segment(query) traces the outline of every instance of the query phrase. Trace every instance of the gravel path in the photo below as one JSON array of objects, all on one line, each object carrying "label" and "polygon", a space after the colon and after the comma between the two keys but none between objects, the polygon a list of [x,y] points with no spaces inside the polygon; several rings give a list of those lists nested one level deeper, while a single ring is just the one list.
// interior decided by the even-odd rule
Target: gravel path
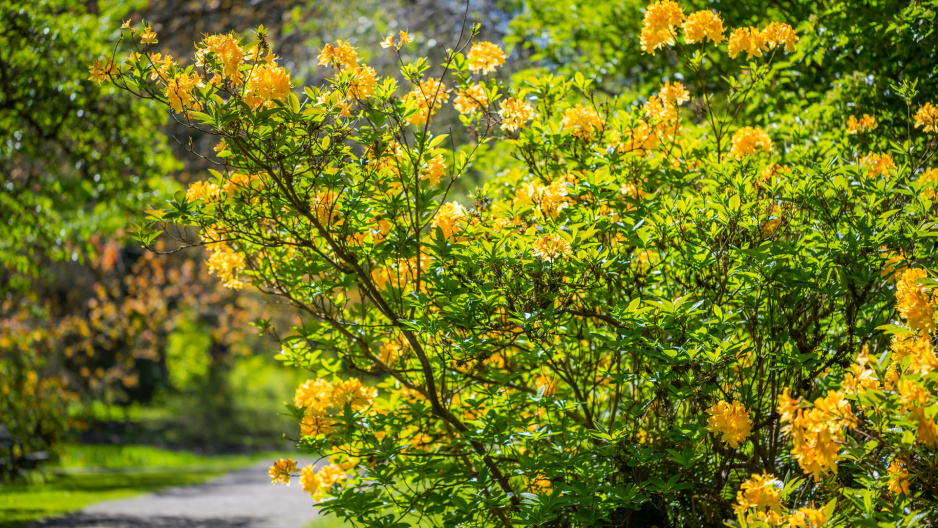
[{"label": "gravel path", "polygon": [[29,528],[302,528],[317,517],[314,507],[315,503],[299,486],[297,479],[288,487],[271,485],[267,472],[269,464],[265,463],[228,474],[203,484],[169,489],[129,499],[95,504],[76,514],[32,524]]}]

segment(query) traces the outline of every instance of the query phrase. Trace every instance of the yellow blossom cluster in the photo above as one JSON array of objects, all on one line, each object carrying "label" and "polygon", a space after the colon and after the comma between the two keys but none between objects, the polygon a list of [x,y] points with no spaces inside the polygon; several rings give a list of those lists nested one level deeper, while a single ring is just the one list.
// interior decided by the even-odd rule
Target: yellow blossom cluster
[{"label": "yellow blossom cluster", "polygon": [[751,423],[745,406],[739,400],[732,403],[722,401],[713,405],[707,412],[710,416],[708,420],[708,427],[715,435],[719,435],[721,441],[732,447],[736,448],[748,438],[751,430]]},{"label": "yellow blossom cluster", "polygon": [[502,130],[514,131],[525,127],[526,123],[534,118],[534,109],[528,102],[510,97],[502,101],[499,113],[502,121],[501,126]]},{"label": "yellow blossom cluster", "polygon": [[481,83],[476,83],[463,90],[459,91],[456,96],[453,103],[454,108],[462,114],[471,114],[488,108],[488,99],[484,87]]},{"label": "yellow blossom cluster", "polygon": [[910,419],[917,423],[917,442],[930,447],[938,446],[938,424],[936,424],[934,415],[935,407],[931,402],[933,398],[931,393],[915,381],[906,377],[901,377],[898,382],[899,401],[902,405],[902,411],[908,413]]},{"label": "yellow blossom cluster", "polygon": [[923,188],[922,193],[930,199],[934,199],[936,192],[936,186],[938,186],[938,169],[934,168],[930,168],[921,173],[917,181]]},{"label": "yellow blossom cluster", "polygon": [[935,324],[933,316],[933,305],[934,299],[929,299],[929,289],[918,282],[928,276],[925,270],[920,268],[913,268],[905,271],[898,280],[896,286],[897,309],[902,317],[907,321],[910,328],[914,330],[923,330],[930,333],[935,331]]},{"label": "yellow blossom cluster", "polygon": [[888,477],[888,488],[892,493],[899,494],[909,494],[909,474],[903,464],[896,460],[893,460],[890,465],[887,472]]},{"label": "yellow blossom cluster", "polygon": [[776,527],[784,522],[784,510],[781,500],[781,491],[777,481],[772,475],[764,474],[753,474],[750,479],[743,483],[737,494],[737,502],[733,509],[739,514],[744,515],[748,522],[764,522]]},{"label": "yellow blossom cluster", "polygon": [[550,234],[537,238],[532,244],[533,256],[548,262],[552,262],[561,258],[570,257],[573,253],[570,243],[558,234]]},{"label": "yellow blossom cluster", "polygon": [[475,73],[480,72],[486,74],[494,72],[495,68],[504,64],[507,56],[503,50],[496,44],[489,42],[477,42],[471,48],[467,56],[467,60],[470,70]]},{"label": "yellow blossom cluster", "polygon": [[891,172],[896,170],[896,166],[892,157],[888,154],[871,152],[861,159],[860,165],[867,168],[869,177],[883,176],[888,180],[891,176]]},{"label": "yellow blossom cluster", "polygon": [[403,45],[412,41],[413,41],[413,37],[409,36],[408,31],[400,31],[398,41],[395,45],[394,38],[394,33],[389,34],[381,44],[382,48],[390,48],[392,47],[399,50]]},{"label": "yellow blossom cluster", "polygon": [[826,397],[817,398],[812,408],[803,410],[797,400],[790,398],[787,387],[780,397],[777,410],[781,417],[781,421],[787,424],[781,430],[791,435],[794,446],[791,452],[805,473],[812,475],[816,481],[820,479],[821,474],[829,470],[837,471],[836,463],[841,457],[839,453],[841,443],[845,442],[845,429],[858,425],[850,404],[842,392],[830,390]]},{"label": "yellow blossom cluster", "polygon": [[357,50],[350,43],[340,40],[335,44],[325,44],[318,57],[318,64],[324,66],[328,66],[339,69],[344,68],[352,68],[356,66],[358,59]]},{"label": "yellow blossom cluster", "polygon": [[735,58],[741,52],[747,52],[747,59],[754,57],[761,57],[763,53],[783,45],[788,52],[796,51],[795,45],[799,40],[794,30],[790,25],[776,22],[772,22],[761,31],[754,27],[736,28],[731,35],[728,44],[728,53],[731,58]]},{"label": "yellow blossom cluster", "polygon": [[184,112],[188,109],[200,110],[203,108],[201,103],[196,99],[196,94],[193,93],[195,88],[204,86],[197,72],[184,73],[179,71],[167,84],[165,90],[165,94],[171,108],[177,112]]},{"label": "yellow blossom cluster", "polygon": [[684,22],[685,42],[691,44],[702,42],[709,38],[714,44],[720,44],[724,39],[724,34],[723,21],[717,13],[709,10],[702,10],[690,14]]},{"label": "yellow blossom cluster", "polygon": [[289,458],[285,459],[281,458],[271,466],[268,472],[272,484],[281,483],[279,484],[289,485],[292,473],[296,471],[297,467],[297,462]]},{"label": "yellow blossom cluster", "polygon": [[856,116],[852,115],[849,116],[847,122],[847,130],[848,134],[866,133],[876,129],[878,126],[875,117],[865,113],[859,120]]},{"label": "yellow blossom cluster", "polygon": [[243,288],[244,284],[239,277],[239,272],[245,268],[245,258],[243,254],[234,250],[226,242],[217,242],[210,245],[213,251],[208,260],[208,270],[210,274],[214,274],[223,282],[226,287],[237,290]]},{"label": "yellow blossom cluster", "polygon": [[285,101],[290,94],[291,82],[289,75],[283,67],[278,67],[274,62],[254,66],[246,83],[244,102],[254,110],[263,106],[270,107],[274,105],[273,101]]},{"label": "yellow blossom cluster", "polygon": [[456,234],[461,231],[462,225],[467,219],[468,214],[465,208],[457,202],[450,202],[441,206],[434,218],[431,226],[440,228],[445,238],[450,241],[454,240]]},{"label": "yellow blossom cluster", "polygon": [[745,126],[735,132],[732,137],[730,154],[739,160],[745,156],[758,154],[760,151],[764,153],[770,153],[773,147],[772,142],[767,133],[762,129],[757,127]]},{"label": "yellow blossom cluster", "polygon": [[297,388],[294,398],[294,406],[304,409],[304,418],[300,421],[301,435],[306,436],[315,436],[321,434],[329,434],[332,430],[334,420],[333,416],[342,412],[345,404],[349,404],[353,411],[361,411],[369,407],[377,393],[375,389],[370,389],[362,384],[360,380],[353,378],[348,380],[332,383],[323,379],[307,380]]},{"label": "yellow blossom cluster", "polygon": [[574,136],[581,139],[591,139],[595,132],[601,132],[603,129],[603,121],[598,112],[592,107],[583,105],[578,103],[575,107],[567,109],[564,113],[561,123],[562,130],[570,133]]},{"label": "yellow blossom cluster", "polygon": [[684,19],[684,12],[678,4],[671,0],[661,0],[646,7],[641,34],[641,49],[647,53],[654,55],[655,50],[665,45],[674,45],[675,27],[681,27]]},{"label": "yellow blossom cluster", "polygon": [[528,183],[520,186],[516,192],[515,201],[516,205],[533,205],[539,217],[545,218],[556,219],[560,212],[569,205],[570,201],[567,197],[567,182],[563,179],[559,179],[549,185],[545,186],[535,183]]},{"label": "yellow blossom cluster", "polygon": [[209,54],[213,54],[222,64],[221,78],[228,79],[240,84],[239,72],[239,68],[243,62],[244,54],[237,37],[233,35],[224,35],[218,34],[205,37],[196,52],[196,65],[203,65]]},{"label": "yellow blossom cluster", "polygon": [[408,117],[407,120],[410,124],[418,125],[427,123],[441,106],[449,99],[449,94],[446,86],[442,83],[440,79],[433,78],[429,78],[415,85],[413,90],[406,95],[405,100],[412,100],[416,102],[419,111]]},{"label": "yellow blossom cluster", "polygon": [[928,102],[918,108],[914,116],[916,128],[917,127],[923,128],[924,132],[938,132],[938,106]]},{"label": "yellow blossom cluster", "polygon": [[427,179],[430,185],[433,186],[437,185],[441,180],[445,174],[446,168],[446,164],[443,155],[437,155],[429,160],[422,168],[420,178],[422,180]]},{"label": "yellow blossom cluster", "polygon": [[317,471],[312,465],[308,465],[303,468],[300,479],[302,489],[307,492],[313,497],[318,499],[321,495],[323,491],[330,489],[333,485],[347,479],[346,472],[338,465],[331,463],[324,466]]}]

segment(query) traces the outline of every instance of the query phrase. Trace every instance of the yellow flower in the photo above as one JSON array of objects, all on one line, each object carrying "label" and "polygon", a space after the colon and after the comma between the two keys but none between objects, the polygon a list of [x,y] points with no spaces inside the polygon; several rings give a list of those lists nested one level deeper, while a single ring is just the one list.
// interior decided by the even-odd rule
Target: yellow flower
[{"label": "yellow flower", "polygon": [[203,39],[202,45],[196,55],[202,54],[203,57],[206,52],[214,53],[221,61],[223,65],[223,77],[229,79],[237,79],[239,67],[243,60],[244,54],[242,49],[239,44],[237,37],[233,35],[212,35]]},{"label": "yellow flower", "polygon": [[882,175],[888,180],[891,176],[891,171],[896,171],[896,166],[891,156],[887,154],[877,153],[870,153],[860,160],[860,165],[868,168],[868,177],[876,177]]},{"label": "yellow flower", "polygon": [[484,109],[488,107],[488,100],[485,92],[484,87],[480,82],[463,90],[459,91],[454,101],[454,108],[459,112],[463,114],[471,114]]},{"label": "yellow flower", "polygon": [[110,76],[117,73],[116,67],[112,61],[109,58],[105,60],[103,66],[100,60],[96,61],[89,68],[90,77],[87,79],[101,85],[103,81],[109,80]]},{"label": "yellow flower", "polygon": [[796,51],[795,45],[799,40],[794,30],[790,25],[776,22],[772,22],[763,29],[762,34],[762,38],[769,50],[773,49],[780,45],[784,45],[787,52],[792,52]]},{"label": "yellow flower", "polygon": [[693,13],[689,15],[684,23],[685,39],[686,43],[691,44],[702,42],[708,38],[717,45],[724,40],[724,34],[723,22],[718,14],[708,10],[701,10]]},{"label": "yellow flower", "polygon": [[289,485],[291,478],[291,473],[296,471],[297,463],[290,458],[286,459],[281,458],[271,466],[268,473],[271,478],[272,485],[278,483],[282,484]]},{"label": "yellow flower", "polygon": [[779,483],[772,475],[765,473],[761,474],[752,474],[751,478],[742,484],[737,494],[737,504],[733,507],[737,514],[747,514],[747,520],[753,521],[757,520],[771,524],[781,524],[773,521],[777,519],[780,520],[783,508],[781,502],[781,492]]},{"label": "yellow flower", "polygon": [[132,20],[128,19],[122,22],[121,29],[128,29],[132,31],[135,31],[132,27]]},{"label": "yellow flower", "polygon": [[659,95],[660,99],[670,105],[678,106],[689,100],[689,92],[683,84],[678,82],[666,83],[662,85],[659,91]]},{"label": "yellow flower", "polygon": [[502,120],[501,128],[504,130],[514,131],[525,127],[526,123],[534,118],[534,111],[532,106],[524,100],[520,100],[509,97],[501,103],[501,107],[499,114]]},{"label": "yellow flower", "polygon": [[539,494],[549,494],[552,492],[553,488],[551,481],[546,477],[539,474],[530,480],[529,487],[532,493]]},{"label": "yellow flower", "polygon": [[847,122],[847,130],[848,134],[866,133],[876,129],[878,125],[874,117],[868,114],[864,114],[863,117],[858,120],[856,116],[850,115]]},{"label": "yellow flower", "polygon": [[797,527],[802,528],[820,528],[824,527],[827,520],[822,510],[813,508],[800,508],[790,516],[789,522],[789,526],[793,528]]},{"label": "yellow flower", "polygon": [[244,284],[238,277],[239,272],[245,268],[245,259],[244,255],[234,250],[224,242],[212,243],[213,253],[208,260],[208,272],[217,276],[223,282],[226,287],[237,290],[243,288]]},{"label": "yellow flower", "polygon": [[158,43],[157,36],[156,32],[152,31],[151,27],[145,26],[144,32],[140,34],[141,39],[141,43],[146,44],[154,44]]},{"label": "yellow flower", "polygon": [[907,320],[910,328],[914,330],[924,330],[931,333],[936,329],[933,317],[933,310],[928,297],[928,288],[918,283],[919,280],[927,277],[925,270],[920,268],[906,269],[896,283],[896,290],[897,308],[903,319]]},{"label": "yellow flower", "polygon": [[197,110],[201,110],[203,105],[194,97],[193,90],[197,87],[203,86],[201,80],[196,72],[189,73],[179,73],[168,82],[165,94],[172,109],[177,112],[182,112],[189,108]]},{"label": "yellow flower", "polygon": [[571,245],[558,234],[550,234],[537,238],[532,244],[533,252],[533,256],[548,262],[552,262],[562,257],[568,257],[573,254]]},{"label": "yellow flower", "polygon": [[428,162],[421,174],[421,179],[426,178],[431,186],[434,186],[439,183],[442,178],[445,174],[446,166],[445,161],[442,155],[437,155]]},{"label": "yellow flower", "polygon": [[434,78],[430,78],[419,83],[404,99],[413,100],[417,103],[419,111],[407,118],[408,122],[415,125],[418,125],[429,122],[430,119],[449,97],[446,86],[438,79]]},{"label": "yellow flower", "polygon": [[395,47],[394,42],[394,34],[392,33],[387,36],[385,40],[381,42],[381,46],[382,48],[386,48]]},{"label": "yellow flower", "polygon": [[765,43],[763,35],[756,28],[750,27],[736,28],[731,34],[728,45],[728,53],[731,58],[736,58],[740,52],[747,52],[747,59],[754,57],[761,57],[765,48]]},{"label": "yellow flower", "polygon": [[597,111],[591,107],[586,107],[581,104],[577,104],[576,106],[565,111],[561,123],[562,130],[569,131],[572,135],[581,139],[588,139],[593,137],[594,130],[602,132],[603,126],[603,122]]},{"label": "yellow flower", "polygon": [[654,55],[656,49],[668,45],[674,45],[674,27],[680,27],[684,19],[684,12],[676,2],[669,0],[661,0],[647,7],[643,21],[640,44],[643,51]]},{"label": "yellow flower", "polygon": [[893,460],[888,469],[888,474],[889,478],[888,483],[888,489],[895,494],[909,494],[909,474],[902,464],[895,460]]},{"label": "yellow flower", "polygon": [[721,440],[735,449],[748,438],[751,430],[751,423],[747,412],[743,404],[737,401],[732,403],[722,401],[713,405],[707,412],[710,416],[708,420],[708,427],[710,431],[721,436]]},{"label": "yellow flower", "polygon": [[732,137],[730,154],[738,159],[744,158],[744,156],[757,154],[761,151],[765,153],[770,153],[773,147],[771,139],[762,128],[746,126],[736,131]]},{"label": "yellow flower", "polygon": [[353,97],[359,99],[364,99],[374,94],[374,89],[377,82],[374,69],[366,65],[362,65],[347,70],[351,76],[349,88],[349,94]]},{"label": "yellow flower", "polygon": [[322,481],[315,471],[312,465],[307,465],[302,469],[300,481],[302,489],[314,497],[318,494],[322,485]]},{"label": "yellow flower", "polygon": [[916,127],[920,127],[923,128],[924,132],[938,132],[938,107],[929,102],[919,107],[914,117]]},{"label": "yellow flower", "polygon": [[930,199],[934,199],[936,194],[935,186],[938,186],[938,169],[932,168],[924,171],[916,181],[923,187],[922,193]]},{"label": "yellow flower", "polygon": [[495,71],[495,68],[504,64],[507,56],[503,50],[496,44],[489,42],[478,42],[473,45],[467,57],[468,66],[472,72],[480,72],[487,74]]},{"label": "yellow flower", "polygon": [[460,223],[466,220],[467,212],[463,206],[456,202],[449,202],[441,207],[433,219],[432,226],[440,228],[443,234],[446,239],[452,241],[454,237],[461,229]]},{"label": "yellow flower", "polygon": [[273,107],[272,101],[285,101],[290,94],[291,82],[289,75],[283,67],[278,67],[273,63],[269,63],[259,66],[255,66],[246,84],[244,100],[254,111],[262,106]]},{"label": "yellow flower", "polygon": [[849,402],[841,392],[829,391],[826,397],[816,399],[812,409],[802,409],[788,397],[786,391],[780,399],[778,410],[783,423],[788,423],[781,431],[791,434],[794,446],[791,452],[805,473],[812,475],[815,481],[819,480],[822,473],[830,469],[836,473],[837,469],[836,463],[841,457],[839,453],[840,445],[845,439],[845,427],[856,427],[857,422]]},{"label": "yellow flower", "polygon": [[334,45],[330,44],[326,44],[321,51],[318,57],[319,64],[325,66],[330,66],[334,68],[352,68],[357,64],[358,56],[356,49],[349,43],[345,41],[340,40]]},{"label": "yellow flower", "polygon": [[400,31],[399,36],[399,41],[400,39],[399,45],[402,45],[413,41],[413,37],[409,36],[408,31]]}]

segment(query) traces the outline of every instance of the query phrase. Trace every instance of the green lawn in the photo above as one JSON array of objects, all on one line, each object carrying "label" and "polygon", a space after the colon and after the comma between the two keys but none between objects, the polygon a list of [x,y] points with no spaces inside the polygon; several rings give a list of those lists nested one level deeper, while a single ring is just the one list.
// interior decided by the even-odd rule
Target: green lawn
[{"label": "green lawn", "polygon": [[43,467],[46,477],[44,481],[0,487],[0,528],[17,528],[39,519],[75,511],[97,502],[128,497],[169,487],[200,483],[231,470],[240,468],[258,461],[275,459],[283,453],[264,453],[245,455],[203,456],[186,452],[177,452],[142,446],[68,446],[58,464]]}]

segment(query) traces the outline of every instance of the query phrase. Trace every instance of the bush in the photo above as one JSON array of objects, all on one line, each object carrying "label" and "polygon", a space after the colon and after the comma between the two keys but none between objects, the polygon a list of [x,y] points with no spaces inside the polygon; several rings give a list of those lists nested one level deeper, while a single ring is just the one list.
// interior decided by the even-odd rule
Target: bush
[{"label": "bush", "polygon": [[[601,96],[585,76],[539,76],[509,85],[490,75],[507,60],[499,45],[474,41],[475,29],[465,31],[440,65],[401,59],[401,79],[378,78],[346,42],[325,45],[318,61],[335,72],[327,86],[304,88],[301,100],[261,29],[252,44],[228,35],[207,36],[198,46],[195,64],[184,68],[168,56],[155,63],[148,47],[158,38],[149,26],[123,30],[135,51],[98,62],[92,76],[166,105],[188,126],[219,137],[212,177],[178,195],[137,229],[143,242],[152,243],[161,227],[198,226],[212,271],[230,288],[254,286],[303,310],[305,322],[282,339],[281,360],[317,374],[297,388],[291,411],[299,425],[298,448],[330,457],[329,465],[299,470],[301,486],[315,496],[328,496],[322,508],[359,525],[717,526],[724,525],[852,526],[864,523],[935,524],[935,370],[932,262],[935,170],[927,168],[936,148],[934,94],[919,95],[914,79],[895,83],[882,115],[871,105],[851,116],[820,104],[789,113],[759,111],[763,95],[798,85],[785,62],[799,59],[799,32],[783,22],[724,28],[718,13],[686,13],[671,0],[647,6],[638,45],[648,55],[666,54],[683,73],[661,83],[647,100]],[[450,199],[470,173],[484,180],[465,205]],[[288,459],[270,468],[273,480],[287,483],[298,468]],[[465,132],[441,127],[447,105],[459,113]],[[391,34],[383,46],[400,57],[409,37]]]}]

